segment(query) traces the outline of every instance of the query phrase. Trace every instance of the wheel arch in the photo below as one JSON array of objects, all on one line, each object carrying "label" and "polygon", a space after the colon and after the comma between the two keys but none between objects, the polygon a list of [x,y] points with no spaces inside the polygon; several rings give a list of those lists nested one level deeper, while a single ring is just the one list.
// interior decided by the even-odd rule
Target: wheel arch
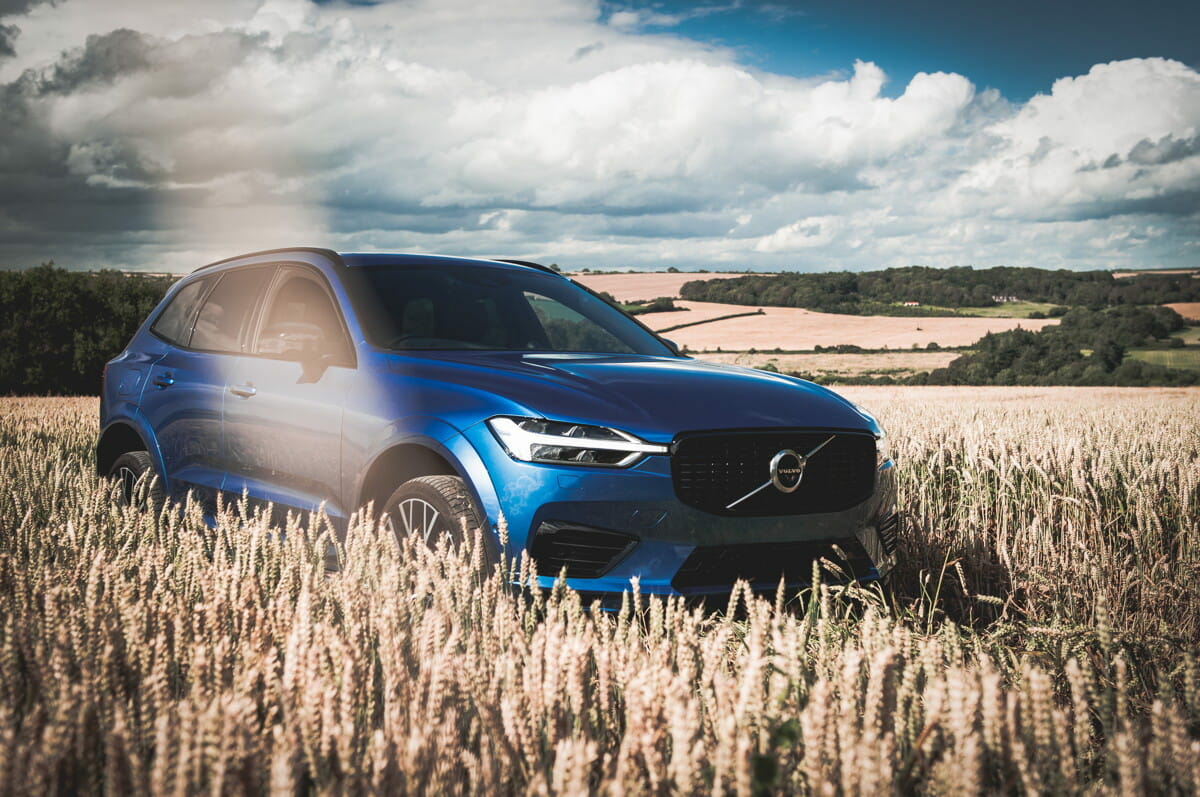
[{"label": "wheel arch", "polygon": [[363,477],[357,494],[356,507],[365,507],[373,501],[377,509],[399,485],[411,479],[423,476],[439,475],[464,476],[446,454],[422,442],[402,442],[389,447],[378,455],[368,467]]},{"label": "wheel arch", "polygon": [[365,508],[368,503],[374,502],[376,510],[402,482],[421,476],[432,475],[447,475],[461,478],[476,504],[481,519],[488,528],[496,529],[502,520],[502,513],[492,475],[481,453],[466,436],[439,419],[429,417],[423,425],[411,419],[402,425],[398,423],[382,436],[385,440],[356,472],[348,491],[349,507],[352,511]]},{"label": "wheel arch", "polygon": [[102,433],[97,443],[96,450],[96,470],[98,475],[102,476],[107,475],[113,464],[122,454],[132,451],[141,450],[149,452],[153,458],[154,453],[134,424],[124,421],[116,421],[108,426]]}]

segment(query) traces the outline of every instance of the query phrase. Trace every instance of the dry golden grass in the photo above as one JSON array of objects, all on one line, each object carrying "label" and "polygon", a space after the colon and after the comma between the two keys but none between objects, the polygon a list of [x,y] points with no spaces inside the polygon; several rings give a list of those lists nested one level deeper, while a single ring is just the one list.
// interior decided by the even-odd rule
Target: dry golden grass
[{"label": "dry golden grass", "polygon": [[845,391],[874,409],[889,427],[900,464],[899,496],[914,520],[903,538],[895,608],[866,590],[823,587],[803,595],[747,600],[741,613],[710,616],[681,604],[634,597],[618,615],[586,611],[574,593],[532,594],[506,588],[499,572],[479,579],[458,554],[397,543],[360,519],[339,548],[344,570],[325,574],[325,526],[279,528],[230,506],[208,530],[194,505],[157,514],[118,508],[90,472],[95,400],[0,399],[0,790],[6,793],[620,793],[1195,793],[1200,790],[1200,402],[1197,390],[1141,390],[861,388]]}]

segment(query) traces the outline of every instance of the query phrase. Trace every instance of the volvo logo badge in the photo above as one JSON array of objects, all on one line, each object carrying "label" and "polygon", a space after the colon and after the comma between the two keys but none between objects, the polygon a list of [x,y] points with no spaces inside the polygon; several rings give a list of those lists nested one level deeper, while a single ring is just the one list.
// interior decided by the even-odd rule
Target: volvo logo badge
[{"label": "volvo logo badge", "polygon": [[803,477],[807,463],[807,458],[790,449],[784,449],[775,454],[770,463],[769,471],[772,484],[782,493],[792,493],[799,487]]},{"label": "volvo logo badge", "polygon": [[823,448],[835,439],[836,435],[831,435],[805,455],[801,455],[791,449],[783,449],[776,453],[769,464],[769,480],[732,502],[724,508],[730,510],[773,485],[780,491],[786,494],[794,493],[801,483],[808,461]]}]

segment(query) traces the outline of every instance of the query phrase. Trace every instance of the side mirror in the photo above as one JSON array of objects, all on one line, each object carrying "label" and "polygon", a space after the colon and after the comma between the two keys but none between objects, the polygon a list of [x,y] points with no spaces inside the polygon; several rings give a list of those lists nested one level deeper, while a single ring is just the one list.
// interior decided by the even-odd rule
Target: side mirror
[{"label": "side mirror", "polygon": [[660,338],[672,351],[672,352],[678,356],[682,356],[681,350],[678,344],[674,341],[670,339],[664,338]]},{"label": "side mirror", "polygon": [[287,322],[273,325],[262,331],[258,346],[259,353],[288,360],[300,362],[306,365],[319,363],[326,351],[327,345],[323,330],[318,325],[301,322]]}]

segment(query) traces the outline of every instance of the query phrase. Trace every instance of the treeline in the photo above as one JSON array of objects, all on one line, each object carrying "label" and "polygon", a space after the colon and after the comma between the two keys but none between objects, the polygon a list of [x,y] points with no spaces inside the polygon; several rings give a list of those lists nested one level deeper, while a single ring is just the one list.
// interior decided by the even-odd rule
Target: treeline
[{"label": "treeline", "polygon": [[[1097,308],[1106,307],[1200,301],[1200,280],[1187,275],[1144,274],[1117,279],[1108,271],[1082,272],[1011,267],[999,267],[975,270],[971,267],[937,268],[915,266],[870,272],[790,273],[689,281],[681,287],[681,297],[689,300],[763,306],[798,307],[816,311],[863,315],[946,315],[944,308],[997,306],[996,297],[1012,298],[1022,301]],[[903,302],[915,302],[933,307],[902,307]]]},{"label": "treeline", "polygon": [[986,335],[973,346],[974,352],[957,358],[946,367],[908,379],[909,384],[953,385],[1049,385],[1180,386],[1200,383],[1200,373],[1124,358],[1128,349],[1162,342],[1184,326],[1183,319],[1171,309],[1162,307],[1121,307],[1099,311],[1080,308],[1073,309],[1064,316],[1060,325],[1033,332],[1020,329]]},{"label": "treeline", "polygon": [[596,291],[595,295],[629,315],[640,315],[652,313],[684,311],[689,309],[675,305],[673,297],[659,297],[649,300],[618,301],[609,291]]},{"label": "treeline", "polygon": [[68,271],[50,264],[22,271],[0,271],[0,394],[98,394],[104,364],[123,348],[172,283],[174,278],[130,275],[115,271],[84,272]]}]

